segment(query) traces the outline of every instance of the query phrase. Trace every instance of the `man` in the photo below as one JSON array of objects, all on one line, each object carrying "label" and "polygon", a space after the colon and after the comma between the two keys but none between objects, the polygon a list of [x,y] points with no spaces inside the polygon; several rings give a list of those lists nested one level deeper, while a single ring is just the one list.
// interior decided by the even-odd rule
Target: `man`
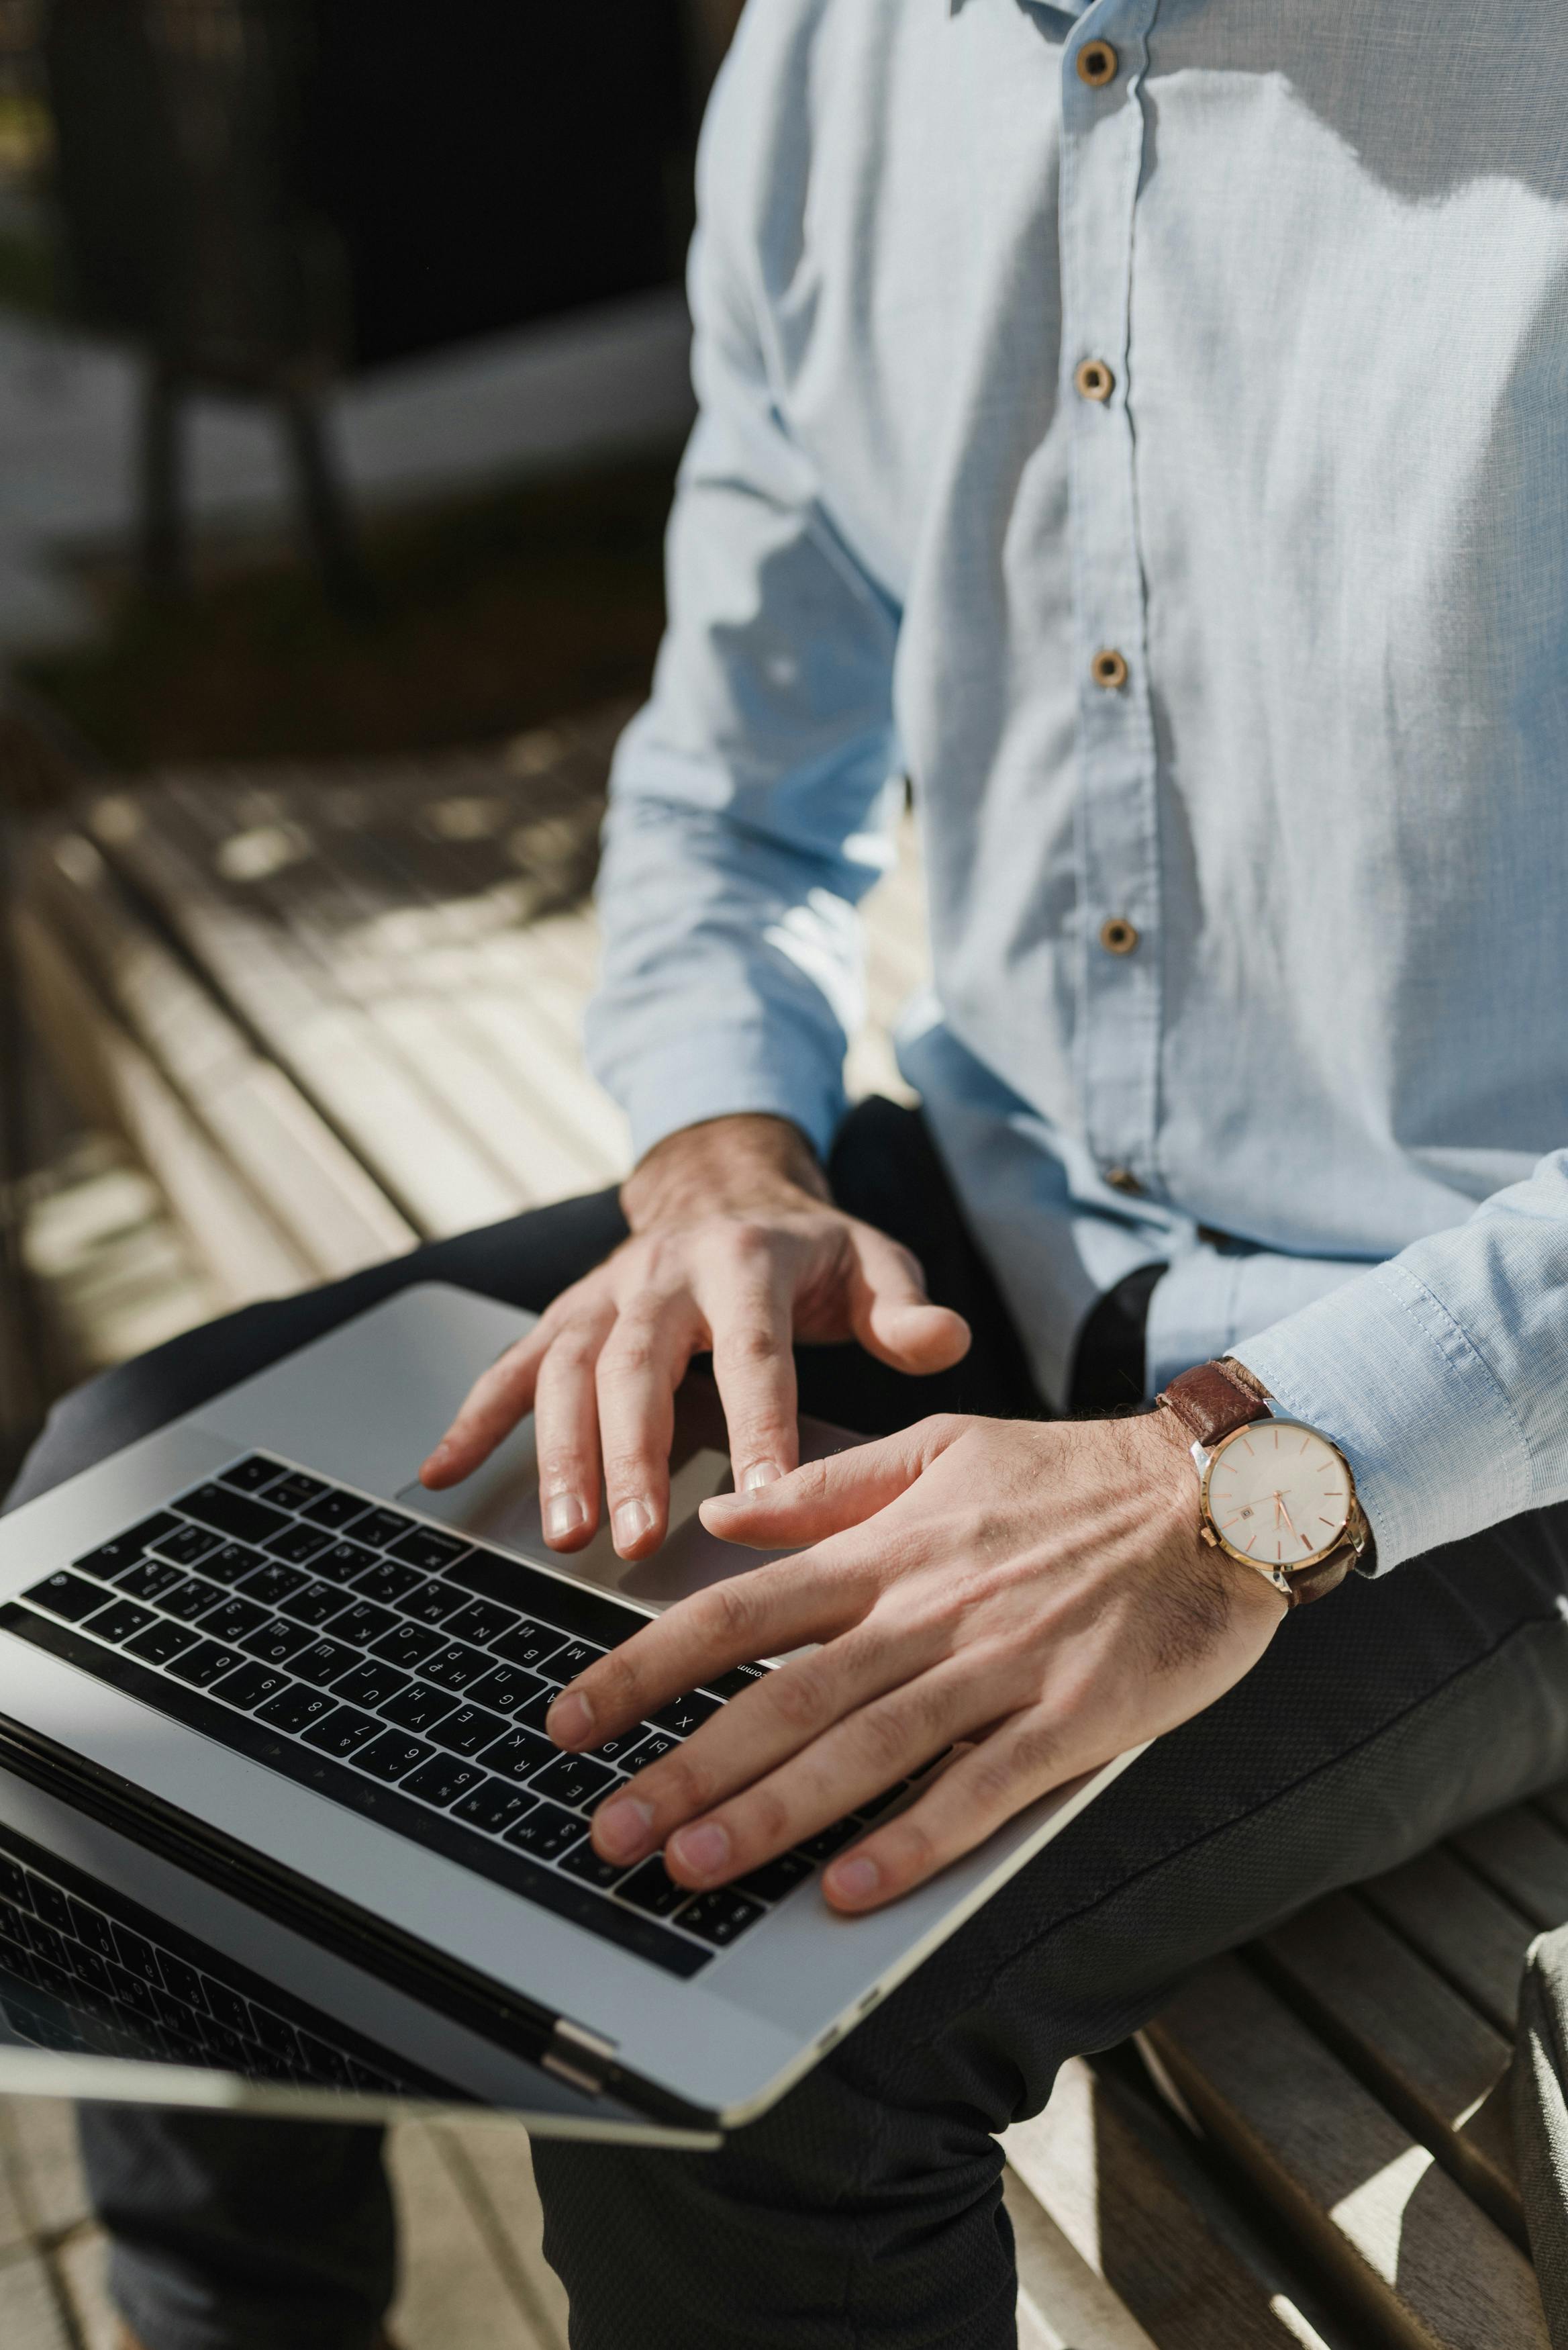
[{"label": "man", "polygon": [[[684,1883],[723,1882],[949,1742],[959,1756],[919,1804],[836,1857],[825,1888],[847,1913],[893,1898],[1045,1788],[1143,1738],[1163,1741],[768,2116],[711,2158],[539,2147],[549,2255],[569,2285],[578,2345],[1009,2344],[1013,2284],[994,2132],[1043,2102],[1060,2059],[1131,2031],[1193,1962],[1568,1769],[1568,1211],[1564,761],[1568,747],[1568,36],[1521,0],[753,0],[706,131],[693,286],[701,411],[671,525],[670,629],[652,702],[620,747],[603,891],[607,960],[589,1045],[632,1118],[639,1166],[615,1204],[576,1203],[184,1341],[68,1405],[29,1476],[35,1487],[426,1269],[549,1308],[536,1334],[483,1380],[426,1471],[451,1482],[535,1405],[554,1543],[567,1555],[595,1526],[601,1473],[623,1555],[660,1540],[671,1393],[693,1353],[712,1351],[741,1489],[711,1520],[736,1540],[810,1547],[664,1617],[557,1701],[552,1732],[583,1747],[722,1659],[820,1642],[600,1812],[598,1848],[623,1858],[660,1846]],[[124,2308],[151,2350],[364,2350],[389,2286],[384,2193],[363,2137],[280,2133],[98,2116],[87,2138]],[[1107,1408],[1227,1356],[1200,1388],[1308,1422],[1353,1471],[1371,1535],[1355,1575],[1310,1607],[1199,1533],[1199,1490],[1177,1413],[1111,1418]],[[925,1121],[876,1104],[843,1118],[838,1064],[855,999],[852,905],[877,872],[891,775],[908,768],[925,832],[937,985],[902,1042]],[[886,1437],[822,1469],[794,1470],[797,1361],[803,1402]],[[1284,1571],[1287,1513],[1282,1487],[1262,1503]]]}]

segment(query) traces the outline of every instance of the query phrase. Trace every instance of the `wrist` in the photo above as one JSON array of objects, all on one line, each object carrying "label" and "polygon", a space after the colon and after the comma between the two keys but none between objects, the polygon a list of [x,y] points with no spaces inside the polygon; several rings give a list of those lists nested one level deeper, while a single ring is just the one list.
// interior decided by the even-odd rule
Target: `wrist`
[{"label": "wrist", "polygon": [[742,1113],[701,1122],[667,1136],[645,1155],[621,1187],[621,1206],[634,1234],[659,1223],[685,1222],[724,1212],[790,1211],[829,1203],[830,1194],[824,1170],[805,1136],[792,1122],[771,1114]]}]

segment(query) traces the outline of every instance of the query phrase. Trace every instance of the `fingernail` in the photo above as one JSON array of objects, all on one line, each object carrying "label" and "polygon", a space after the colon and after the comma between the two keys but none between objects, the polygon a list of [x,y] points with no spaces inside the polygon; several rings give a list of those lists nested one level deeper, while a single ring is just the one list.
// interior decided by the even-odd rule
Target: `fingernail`
[{"label": "fingernail", "polygon": [[645,1500],[637,1499],[625,1502],[618,1506],[614,1514],[614,1532],[617,1547],[623,1550],[628,1548],[639,1540],[654,1523],[653,1511]]},{"label": "fingernail", "polygon": [[777,1463],[768,1461],[754,1463],[747,1469],[742,1479],[742,1491],[750,1492],[779,1481],[784,1472]]},{"label": "fingernail", "polygon": [[653,1811],[648,1804],[631,1797],[623,1797],[604,1805],[594,1817],[594,1839],[606,1857],[628,1862],[639,1856],[652,1843]]},{"label": "fingernail", "polygon": [[586,1504],[578,1493],[560,1492],[550,1497],[545,1505],[544,1515],[545,1531],[547,1538],[554,1542],[567,1537],[586,1523],[587,1515]]},{"label": "fingernail", "polygon": [[549,1735],[559,1744],[575,1745],[586,1740],[594,1728],[594,1713],[590,1702],[580,1694],[569,1691],[562,1694],[548,1711],[545,1726]]},{"label": "fingernail", "polygon": [[857,1903],[869,1899],[880,1887],[882,1880],[880,1868],[875,1861],[867,1857],[860,1856],[849,1858],[834,1866],[827,1875],[827,1885],[833,1896],[846,1902]]},{"label": "fingernail", "polygon": [[731,1841],[727,1831],[716,1823],[710,1822],[681,1830],[672,1840],[670,1849],[682,1866],[694,1877],[705,1878],[722,1874],[731,1860]]}]

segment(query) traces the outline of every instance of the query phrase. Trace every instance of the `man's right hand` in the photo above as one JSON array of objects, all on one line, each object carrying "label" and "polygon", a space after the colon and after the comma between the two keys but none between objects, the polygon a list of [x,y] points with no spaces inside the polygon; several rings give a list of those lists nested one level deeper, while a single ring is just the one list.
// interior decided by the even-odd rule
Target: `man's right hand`
[{"label": "man's right hand", "polygon": [[872,1356],[906,1373],[930,1373],[956,1364],[969,1348],[971,1332],[961,1315],[928,1302],[919,1263],[896,1242],[833,1205],[821,1167],[797,1128],[776,1117],[744,1114],[675,1132],[647,1154],[621,1190],[631,1237],[590,1274],[560,1295],[533,1331],[481,1377],[421,1473],[427,1487],[445,1488],[468,1477],[529,1409],[534,1409],[545,1539],[560,1552],[580,1549],[597,1529],[601,1472],[616,1549],[627,1559],[657,1549],[667,1529],[674,1396],[692,1355],[710,1349],[726,1418],[737,1490],[770,1483],[798,1463],[794,1343],[858,1341]]}]

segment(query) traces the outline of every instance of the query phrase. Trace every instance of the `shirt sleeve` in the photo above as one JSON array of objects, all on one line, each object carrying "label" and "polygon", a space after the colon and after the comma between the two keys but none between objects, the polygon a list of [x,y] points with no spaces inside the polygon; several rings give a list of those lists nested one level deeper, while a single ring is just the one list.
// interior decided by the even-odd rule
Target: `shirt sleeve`
[{"label": "shirt sleeve", "polygon": [[604,941],[601,985],[587,1014],[587,1045],[593,1071],[627,1111],[638,1156],[671,1130],[725,1113],[767,1110],[792,1119],[824,1151],[842,1114],[846,1037],[859,1022],[862,983],[857,902],[886,867],[896,745],[890,709],[898,609],[852,554],[827,515],[815,468],[772,389],[755,237],[746,235],[750,192],[764,169],[755,151],[766,135],[732,55],[704,130],[699,172],[699,224],[690,272],[699,419],[680,470],[667,546],[669,619],[650,702],[624,734],[615,759],[598,894]]},{"label": "shirt sleeve", "polygon": [[1430,1236],[1232,1349],[1287,1410],[1334,1437],[1348,1458],[1376,1537],[1378,1572],[1520,1513],[1568,1500],[1568,1149],[1542,1158],[1527,1179],[1490,1196],[1462,1224]]}]

